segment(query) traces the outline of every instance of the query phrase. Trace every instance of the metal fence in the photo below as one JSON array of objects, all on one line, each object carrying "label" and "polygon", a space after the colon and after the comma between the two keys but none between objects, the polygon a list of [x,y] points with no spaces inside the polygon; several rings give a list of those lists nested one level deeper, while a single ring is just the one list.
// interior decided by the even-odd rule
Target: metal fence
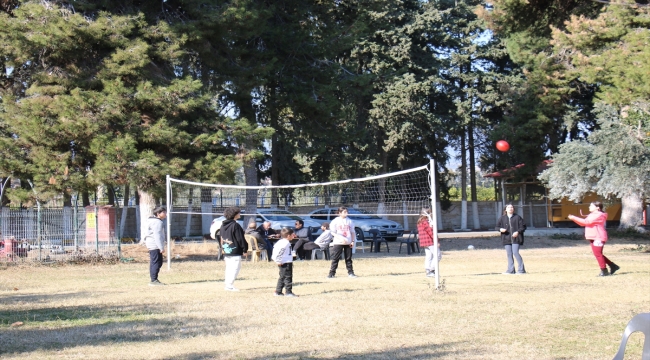
[{"label": "metal fence", "polygon": [[119,242],[115,230],[117,223],[114,208],[108,207],[94,206],[85,208],[81,207],[46,208],[35,207],[29,208],[14,208],[4,207],[0,208],[0,261],[59,261],[94,255],[106,256],[117,256],[120,249]]}]

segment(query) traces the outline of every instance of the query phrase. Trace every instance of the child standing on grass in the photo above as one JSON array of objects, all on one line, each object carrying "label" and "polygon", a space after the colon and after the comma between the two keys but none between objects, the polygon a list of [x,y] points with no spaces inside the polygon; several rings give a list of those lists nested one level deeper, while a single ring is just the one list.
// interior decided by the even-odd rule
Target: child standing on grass
[{"label": "child standing on grass", "polygon": [[328,278],[334,278],[335,276],[339,261],[342,253],[344,257],[349,277],[354,278],[358,277],[354,273],[353,269],[352,254],[356,238],[354,223],[348,217],[348,211],[347,207],[339,207],[338,212],[338,217],[333,220],[330,224],[330,230],[333,237],[332,244],[331,265]]},{"label": "child standing on grass", "polygon": [[[429,220],[431,215],[429,208],[423,208],[420,217],[417,222],[418,235],[419,239],[419,246],[425,249],[425,260],[424,264],[425,270],[426,277],[435,277],[435,257],[436,249],[434,246],[433,230]],[[438,241],[437,261],[439,262],[442,258],[442,254],[440,250],[440,244]]]},{"label": "child standing on grass", "polygon": [[[298,295],[293,294],[292,289],[293,256],[292,254],[290,241],[296,237],[292,229],[288,228],[283,228],[280,233],[281,239],[274,244],[272,258],[277,264],[279,268],[279,277],[274,295],[277,296],[298,297]],[[282,293],[283,288],[286,288],[286,294]]]}]

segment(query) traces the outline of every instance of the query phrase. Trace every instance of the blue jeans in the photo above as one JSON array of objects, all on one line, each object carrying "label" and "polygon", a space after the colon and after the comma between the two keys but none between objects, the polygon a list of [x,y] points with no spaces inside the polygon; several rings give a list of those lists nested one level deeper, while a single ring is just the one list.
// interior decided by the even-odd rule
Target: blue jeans
[{"label": "blue jeans", "polygon": [[526,273],[523,260],[519,253],[519,249],[520,245],[515,243],[514,243],[510,245],[504,245],[507,253],[508,263],[508,268],[507,272],[511,273],[515,273],[513,255],[516,259],[518,264],[518,268],[517,273]]}]

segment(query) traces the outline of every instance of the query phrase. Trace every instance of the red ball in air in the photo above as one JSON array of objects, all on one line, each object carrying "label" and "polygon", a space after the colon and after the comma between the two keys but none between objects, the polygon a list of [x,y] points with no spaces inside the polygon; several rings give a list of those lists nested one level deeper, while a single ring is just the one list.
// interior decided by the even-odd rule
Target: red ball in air
[{"label": "red ball in air", "polygon": [[500,140],[496,142],[496,147],[499,151],[503,152],[507,152],[508,151],[510,147],[509,143],[504,140]]}]

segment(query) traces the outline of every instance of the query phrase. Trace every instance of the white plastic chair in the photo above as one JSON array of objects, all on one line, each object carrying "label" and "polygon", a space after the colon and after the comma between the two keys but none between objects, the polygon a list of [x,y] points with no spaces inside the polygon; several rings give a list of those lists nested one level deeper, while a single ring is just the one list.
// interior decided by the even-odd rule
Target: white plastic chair
[{"label": "white plastic chair", "polygon": [[317,248],[318,249],[313,249],[311,253],[311,260],[316,260],[318,252],[320,252],[322,255],[323,260],[329,260],[330,256],[329,249],[327,248],[324,250]]},{"label": "white plastic chair", "polygon": [[630,335],[635,332],[639,331],[643,332],[645,336],[641,360],[650,360],[650,313],[640,313],[633,317],[626,326],[618,351],[612,360],[623,360],[624,358],[627,341]]},{"label": "white plastic chair", "polygon": [[364,241],[356,237],[355,240],[353,250],[353,254],[356,253],[356,249],[358,245],[356,244],[360,243],[361,245],[362,252],[365,253],[364,245]]}]

